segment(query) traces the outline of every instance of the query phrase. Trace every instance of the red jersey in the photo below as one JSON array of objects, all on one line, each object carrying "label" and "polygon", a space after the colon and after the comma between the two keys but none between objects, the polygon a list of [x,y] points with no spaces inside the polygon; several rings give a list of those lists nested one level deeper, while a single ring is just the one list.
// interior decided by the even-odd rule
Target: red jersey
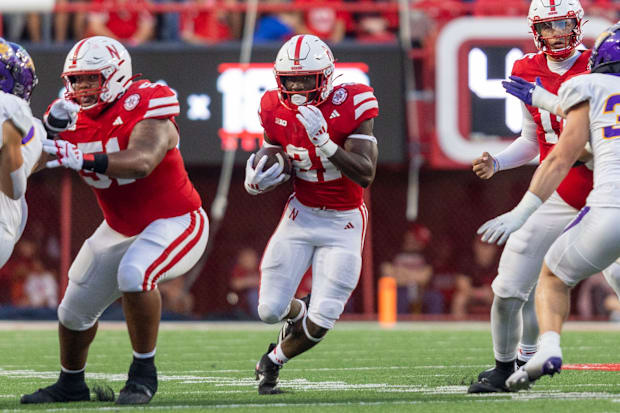
[{"label": "red jersey", "polygon": [[[269,90],[262,96],[259,113],[260,121],[270,142],[282,146],[291,160],[294,170],[294,187],[297,199],[303,204],[310,207],[324,207],[329,209],[346,210],[359,207],[363,201],[363,188],[345,176],[310,142],[306,130],[296,117],[297,111],[289,109],[280,102],[277,90]],[[363,121],[378,116],[378,103],[371,87],[361,84],[349,83],[336,86],[325,102],[318,106],[328,124],[328,132],[332,140],[341,147],[349,136],[356,130]]]},{"label": "red jersey", "polygon": [[[528,54],[513,64],[512,75],[518,76],[530,82],[534,82],[539,77],[544,88],[555,95],[564,81],[576,75],[587,72],[587,66],[591,53],[590,49],[582,52],[567,72],[560,75],[549,70],[546,56],[541,52],[534,54]],[[593,172],[584,165],[579,165],[572,168],[557,189],[558,193],[566,203],[577,209],[581,209],[585,205],[587,197],[593,186]],[[537,135],[541,161],[545,159],[559,138],[563,125],[561,118],[534,106],[526,105],[537,126]]]},{"label": "red jersey", "polygon": [[[114,230],[127,236],[133,236],[143,231],[146,226],[158,219],[179,216],[198,209],[201,205],[200,197],[189,180],[179,149],[176,147],[168,151],[158,166],[146,177],[139,179],[121,179],[83,170],[79,172],[86,183],[92,187],[106,221]],[[124,94],[97,116],[92,118],[80,111],[75,128],[60,133],[60,138],[75,144],[85,153],[112,153],[127,149],[130,135],[136,124],[145,119],[169,119],[174,122],[174,117],[179,114],[179,103],[174,92],[167,86],[142,80],[133,83]]]}]

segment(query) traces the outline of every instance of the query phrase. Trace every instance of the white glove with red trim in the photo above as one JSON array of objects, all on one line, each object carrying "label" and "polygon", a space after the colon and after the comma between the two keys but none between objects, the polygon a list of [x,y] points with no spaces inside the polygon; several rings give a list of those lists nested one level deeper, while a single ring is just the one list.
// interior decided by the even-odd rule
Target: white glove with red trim
[{"label": "white glove with red trim", "polygon": [[64,140],[55,140],[45,139],[43,142],[43,150],[49,154],[55,155],[57,159],[49,161],[46,164],[47,168],[53,168],[61,166],[79,171],[83,169],[84,159],[84,154],[76,145]]},{"label": "white glove with red trim", "polygon": [[310,141],[325,155],[329,158],[334,155],[338,148],[338,145],[331,140],[327,128],[327,123],[321,111],[316,106],[310,105],[305,106],[298,106],[299,113],[296,116],[305,128]]},{"label": "white glove with red trim", "polygon": [[282,173],[284,167],[279,163],[274,163],[270,168],[263,172],[263,168],[268,158],[267,156],[263,156],[254,169],[253,164],[255,158],[255,154],[252,154],[248,159],[246,163],[246,173],[244,185],[247,192],[252,195],[256,195],[267,191],[278,185],[287,179],[288,175]]}]

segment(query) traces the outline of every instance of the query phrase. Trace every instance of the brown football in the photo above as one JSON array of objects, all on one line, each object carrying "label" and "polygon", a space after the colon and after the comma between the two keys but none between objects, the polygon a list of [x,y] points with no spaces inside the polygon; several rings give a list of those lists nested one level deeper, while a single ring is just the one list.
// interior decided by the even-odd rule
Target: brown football
[{"label": "brown football", "polygon": [[268,158],[264,166],[263,167],[263,171],[265,171],[277,162],[283,165],[283,173],[291,176],[292,166],[290,160],[288,156],[284,150],[280,147],[263,147],[256,153],[253,165],[255,168],[262,157],[267,156]]}]

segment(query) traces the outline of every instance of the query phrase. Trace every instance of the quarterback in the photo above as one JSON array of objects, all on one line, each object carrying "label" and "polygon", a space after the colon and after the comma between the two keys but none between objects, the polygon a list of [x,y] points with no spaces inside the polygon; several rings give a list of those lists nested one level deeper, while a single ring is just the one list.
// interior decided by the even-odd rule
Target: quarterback
[{"label": "quarterback", "polygon": [[0,38],[0,124],[2,129],[0,135],[0,269],[11,256],[14,246],[21,236],[27,220],[28,209],[25,197],[28,177],[37,167],[42,151],[42,142],[47,135],[41,122],[32,115],[29,104],[31,93],[37,82],[33,61],[24,48]]},{"label": "quarterback", "polygon": [[[131,57],[123,45],[110,38],[98,36],[81,40],[70,51],[65,61],[62,75],[67,91],[66,99],[54,101],[44,119],[48,130],[57,132],[59,139],[46,141],[43,149],[57,158],[47,162],[47,167],[64,167],[76,170],[94,192],[105,219],[84,243],[69,270],[69,284],[58,310],[61,372],[55,384],[23,396],[21,403],[68,402],[90,400],[90,393],[84,378],[88,349],[96,334],[98,318],[107,307],[121,297],[133,352],[133,358],[126,383],[116,400],[117,404],[141,404],[149,402],[157,390],[157,375],[154,361],[161,310],[161,297],[157,286],[158,282],[177,277],[190,270],[204,252],[208,236],[208,219],[201,206],[201,200],[188,177],[178,148],[179,134],[174,118],[180,112],[176,94],[166,86],[143,80],[136,81],[132,74]],[[71,102],[78,105],[75,112]]]},{"label": "quarterback", "polygon": [[[543,375],[553,375],[562,369],[562,352],[560,346],[560,334],[564,320],[568,317],[570,306],[570,289],[582,280],[610,266],[620,255],[620,184],[620,132],[618,126],[618,106],[620,99],[620,24],[616,24],[603,33],[596,42],[590,61],[591,73],[574,77],[563,84],[558,93],[559,113],[566,118],[566,125],[557,144],[535,174],[528,190],[519,205],[511,211],[484,224],[479,231],[492,242],[518,229],[528,218],[558,186],[580,154],[585,144],[589,143],[592,149],[594,162],[594,188],[587,198],[587,205],[552,245],[546,255],[536,295],[536,305],[541,332],[539,352],[508,379],[505,384],[511,391],[523,389]],[[529,89],[534,93],[543,92],[539,87],[532,84]]]},{"label": "quarterback", "polygon": [[[467,390],[471,393],[508,391],[504,381],[514,372],[516,365],[524,365],[537,351],[538,325],[534,310],[533,295],[545,254],[552,243],[575,217],[583,206],[592,187],[592,170],[584,161],[590,158],[584,150],[582,159],[576,161],[558,187],[520,229],[511,235],[505,234],[497,240],[499,244],[507,243],[499,262],[498,274],[492,284],[494,299],[491,311],[491,326],[495,360],[495,367],[480,373],[476,382]],[[565,0],[561,2],[546,0],[532,0],[527,18],[539,52],[526,55],[515,63],[512,70],[512,79],[521,78],[533,83],[537,78],[549,92],[555,93],[567,79],[587,71],[591,51],[578,48],[582,41],[583,10],[578,0]],[[488,179],[498,171],[523,165],[539,154],[542,163],[558,141],[562,127],[562,119],[547,110],[532,106],[530,101],[523,105],[523,134],[505,150],[493,156],[485,153],[473,162],[473,169],[482,179]],[[616,292],[620,293],[620,266],[614,266],[605,272],[606,278]],[[505,82],[509,92],[511,83]]]},{"label": "quarterback", "polygon": [[[328,46],[315,35],[297,35],[286,42],[277,53],[274,69],[278,88],[265,92],[261,100],[259,114],[264,131],[264,146],[280,146],[290,158],[294,169],[294,190],[285,207],[279,224],[268,242],[260,266],[261,277],[258,312],[262,321],[271,324],[286,320],[277,343],[272,343],[255,368],[259,394],[274,394],[282,391],[278,386],[279,369],[289,360],[316,345],[334,325],[359,280],[362,262],[361,254],[368,221],[368,212],[363,201],[363,192],[374,180],[378,152],[376,139],[373,134],[373,122],[378,113],[378,102],[371,87],[354,83],[334,85],[334,58]],[[286,178],[278,164],[263,172],[263,159],[253,168],[254,155],[250,155],[246,167],[245,189],[252,195],[258,195],[273,188]],[[311,264],[313,270],[311,295],[301,300],[293,298],[302,277]]]}]

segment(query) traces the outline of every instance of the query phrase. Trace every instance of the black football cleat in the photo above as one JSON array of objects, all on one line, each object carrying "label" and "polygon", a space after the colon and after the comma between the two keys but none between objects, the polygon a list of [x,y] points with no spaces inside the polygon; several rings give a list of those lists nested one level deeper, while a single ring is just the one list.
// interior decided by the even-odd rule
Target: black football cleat
[{"label": "black football cleat", "polygon": [[148,387],[146,385],[131,381],[128,380],[125,386],[120,391],[118,399],[116,400],[116,404],[123,405],[128,405],[145,404],[149,403],[153,396],[154,396],[154,392]]},{"label": "black football cleat", "polygon": [[30,404],[53,403],[71,402],[90,401],[90,390],[86,384],[69,386],[61,385],[58,382],[48,387],[38,389],[34,393],[23,395],[20,400],[20,404]]},{"label": "black football cleat", "polygon": [[509,390],[505,383],[514,371],[515,370],[502,370],[495,367],[484,371],[479,374],[477,382],[471,384],[467,392],[470,393],[486,393],[509,392]]},{"label": "black football cleat", "polygon": [[260,380],[258,387],[258,391],[259,395],[279,394],[284,392],[278,387],[280,366],[273,362],[268,355],[276,346],[275,342],[269,345],[268,351],[262,356],[255,369],[256,380]]},{"label": "black football cleat", "polygon": [[[302,320],[301,319],[296,322],[292,322],[291,320],[287,320],[282,327],[279,332],[277,340],[277,344],[281,343],[284,339],[296,329],[301,329]],[[309,294],[300,299],[306,304],[306,311],[308,311],[310,302],[311,294]]]},{"label": "black football cleat", "polygon": [[157,375],[157,371],[152,358],[148,359],[140,359],[134,358],[129,370],[128,379],[125,385],[121,390],[115,404],[125,405],[138,404],[148,404],[155,394],[158,388]]}]

